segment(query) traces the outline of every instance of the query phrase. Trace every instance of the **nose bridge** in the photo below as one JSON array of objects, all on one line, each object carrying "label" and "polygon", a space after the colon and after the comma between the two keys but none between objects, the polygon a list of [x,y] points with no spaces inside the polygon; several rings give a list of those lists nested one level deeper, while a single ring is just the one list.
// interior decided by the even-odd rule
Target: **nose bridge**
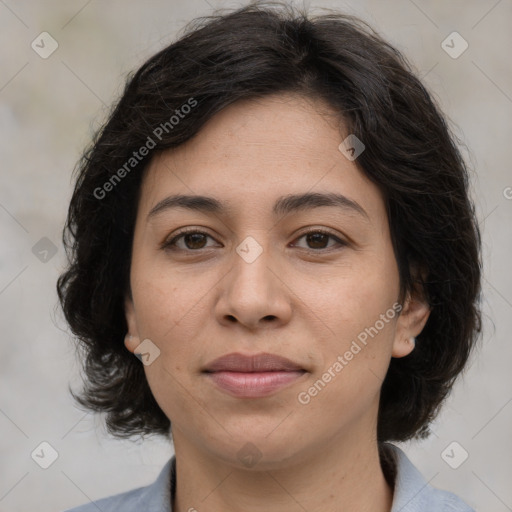
[{"label": "nose bridge", "polygon": [[225,286],[224,295],[221,300],[222,308],[222,316],[235,317],[240,323],[253,326],[266,317],[277,317],[283,320],[287,315],[288,308],[286,298],[282,295],[283,291],[276,276],[275,257],[270,248],[268,232],[261,231],[261,235],[256,234],[248,235],[235,249],[233,256],[232,268]]},{"label": "nose bridge", "polygon": [[[243,295],[251,291],[254,298],[262,294],[268,294],[270,286],[274,276],[270,269],[272,256],[270,251],[269,234],[262,231],[245,237],[242,241],[235,249],[233,268],[234,274],[232,284],[242,289],[236,291]],[[244,285],[248,286],[248,289],[243,289]]]}]

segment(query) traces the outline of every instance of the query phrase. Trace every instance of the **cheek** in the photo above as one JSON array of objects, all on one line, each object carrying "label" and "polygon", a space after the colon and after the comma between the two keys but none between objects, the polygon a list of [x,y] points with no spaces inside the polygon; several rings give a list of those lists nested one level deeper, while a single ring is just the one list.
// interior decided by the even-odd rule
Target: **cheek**
[{"label": "cheek", "polygon": [[[311,312],[311,317],[318,325],[318,329],[324,328],[327,337],[334,339],[350,339],[379,321],[378,329],[389,334],[389,321],[397,316],[393,306],[397,302],[399,291],[399,275],[394,256],[388,252],[376,251],[371,253],[356,255],[352,260],[350,265],[334,266],[329,271],[328,275],[304,276],[294,282],[294,291],[301,299],[307,311]],[[381,324],[380,317],[388,312],[385,328]]]},{"label": "cheek", "polygon": [[[197,326],[199,320],[198,314],[202,309],[202,301],[209,288],[214,285],[215,280],[210,284],[206,274],[204,279],[199,279],[191,275],[173,271],[163,266],[158,266],[153,262],[144,268],[136,269],[133,274],[133,294],[137,315],[137,322],[143,336],[163,341],[173,336],[173,332],[179,331],[186,327]],[[194,335],[192,330],[189,335]]]},{"label": "cheek", "polygon": [[375,295],[360,301],[355,299],[354,294],[347,293],[346,297],[350,304],[343,307],[331,307],[318,312],[323,314],[334,333],[316,344],[316,355],[321,354],[321,363],[308,381],[299,391],[295,399],[306,408],[304,412],[312,422],[321,429],[323,423],[337,425],[341,422],[362,417],[369,411],[376,411],[380,390],[389,366],[396,322],[400,309],[398,304],[384,300],[376,300]]},{"label": "cheek", "polygon": [[171,421],[185,417],[202,415],[198,412],[197,402],[190,399],[193,388],[193,381],[191,373],[191,364],[197,359],[198,349],[197,343],[201,340],[200,334],[203,329],[198,313],[201,307],[198,297],[203,297],[204,291],[192,287],[180,286],[175,277],[158,278],[156,274],[152,275],[146,274],[137,281],[138,294],[134,289],[134,300],[137,313],[137,321],[141,338],[148,338],[160,349],[160,356],[150,365],[144,367],[146,377],[154,398]]},{"label": "cheek", "polygon": [[[175,280],[159,278],[155,275],[138,273],[133,282],[133,297],[137,318],[137,324],[140,340],[149,339],[157,348],[159,355],[152,364],[144,367],[147,379],[155,398],[161,407],[165,408],[164,399],[173,403],[182,402],[178,396],[179,384],[187,378],[186,366],[193,356],[194,347],[192,342],[195,338],[194,333],[189,330],[193,324],[189,325],[194,315],[186,313],[190,308],[186,299],[186,289],[177,286]],[[186,403],[179,406],[186,408]],[[187,333],[186,339],[183,333]]]},{"label": "cheek", "polygon": [[313,337],[317,340],[314,350],[320,363],[309,384],[318,382],[317,386],[310,391],[314,394],[321,391],[322,397],[318,402],[327,402],[338,412],[345,407],[354,407],[354,400],[365,398],[366,404],[378,393],[388,368],[395,334],[395,327],[401,306],[396,302],[399,290],[398,270],[392,253],[385,258],[376,253],[362,255],[358,262],[349,267],[336,269],[321,286],[304,282],[298,293],[305,297],[305,302],[312,313],[309,318],[314,322],[316,333]]}]

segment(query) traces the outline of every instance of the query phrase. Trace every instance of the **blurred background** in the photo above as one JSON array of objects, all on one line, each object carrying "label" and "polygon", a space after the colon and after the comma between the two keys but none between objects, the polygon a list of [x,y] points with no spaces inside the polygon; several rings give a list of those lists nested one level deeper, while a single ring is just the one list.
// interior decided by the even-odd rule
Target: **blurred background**
[{"label": "blurred background", "polygon": [[[143,2],[100,1],[0,0],[0,351],[0,512],[54,512],[150,483],[173,452],[171,443],[161,440],[118,441],[107,435],[102,419],[75,407],[67,386],[80,387],[80,370],[71,336],[57,306],[55,283],[65,263],[61,234],[72,189],[71,174],[82,150],[105,118],[109,106],[122,91],[126,74],[173,40],[187,21],[220,8],[235,8],[247,3],[216,0],[151,0]],[[430,438],[400,445],[432,485],[453,491],[477,510],[512,511],[512,392],[510,332],[512,328],[512,274],[510,270],[512,207],[511,137],[512,133],[512,72],[509,52],[512,45],[512,0],[450,1],[392,0],[316,1],[306,3],[314,13],[324,6],[360,16],[406,54],[450,120],[453,131],[460,139],[472,172],[472,189],[483,233],[484,283],[484,332],[477,351],[434,425]]]}]

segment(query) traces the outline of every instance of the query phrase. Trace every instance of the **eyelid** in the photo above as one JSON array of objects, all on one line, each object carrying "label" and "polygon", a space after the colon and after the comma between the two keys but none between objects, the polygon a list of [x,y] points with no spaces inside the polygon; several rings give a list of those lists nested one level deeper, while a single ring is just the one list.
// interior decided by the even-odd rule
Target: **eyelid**
[{"label": "eyelid", "polygon": [[[301,231],[295,238],[295,241],[300,239],[309,234],[316,233],[320,233],[328,236],[333,239],[337,242],[338,246],[345,247],[349,245],[349,242],[345,240],[327,228],[310,226],[305,231]],[[318,254],[323,253],[327,253],[338,248],[334,247],[329,247],[331,248],[320,249],[316,249],[300,248],[311,253],[316,253]]]},{"label": "eyelid", "polygon": [[[206,228],[199,226],[195,227],[189,228],[181,228],[176,231],[171,237],[166,237],[162,243],[160,244],[160,248],[164,249],[168,248],[180,237],[187,234],[203,234],[213,239],[215,239],[212,235],[207,232]],[[187,250],[190,252],[199,252],[201,249],[195,251],[191,250]]]}]

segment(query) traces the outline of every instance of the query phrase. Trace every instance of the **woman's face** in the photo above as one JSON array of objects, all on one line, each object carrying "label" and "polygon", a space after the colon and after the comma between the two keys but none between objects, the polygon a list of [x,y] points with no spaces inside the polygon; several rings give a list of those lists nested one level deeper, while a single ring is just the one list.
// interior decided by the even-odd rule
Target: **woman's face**
[{"label": "woman's face", "polygon": [[[236,102],[212,118],[194,138],[172,151],[163,152],[152,160],[143,182],[134,235],[131,275],[132,299],[125,302],[130,338],[125,343],[130,352],[144,352],[145,370],[153,395],[171,422],[176,451],[182,445],[237,466],[258,463],[258,468],[276,468],[285,461],[296,461],[348,439],[352,444],[375,439],[379,394],[391,357],[403,357],[413,349],[408,337],[418,335],[426,320],[427,308],[409,301],[399,315],[399,278],[383,198],[377,187],[337,148],[349,133],[342,134],[334,121],[318,112],[326,105],[291,95],[277,95],[259,100]],[[214,367],[213,360],[231,354],[250,356],[270,354],[291,360],[291,365],[274,363],[270,358],[262,358],[272,367],[246,367],[236,358]],[[206,196],[218,206],[207,208],[202,201],[177,206],[168,199],[175,195]],[[330,199],[304,199],[310,194],[339,196],[336,202]],[[184,229],[200,233],[174,239]]]}]

